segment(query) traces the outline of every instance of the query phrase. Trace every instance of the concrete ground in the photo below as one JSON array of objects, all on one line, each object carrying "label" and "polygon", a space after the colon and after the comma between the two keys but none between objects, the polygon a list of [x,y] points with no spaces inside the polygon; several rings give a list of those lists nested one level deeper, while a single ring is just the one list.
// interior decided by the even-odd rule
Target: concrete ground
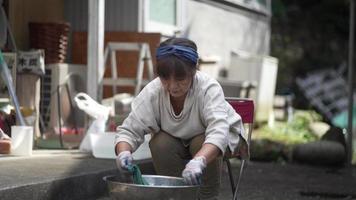
[{"label": "concrete ground", "polygon": [[[109,199],[105,182],[102,179],[103,176],[117,173],[114,160],[108,159],[96,159],[90,155],[81,153],[75,150],[35,150],[33,157],[18,157],[0,156],[0,198],[1,200],[62,199],[66,200],[73,199],[89,199],[104,200]],[[242,177],[241,188],[239,195],[239,199],[263,199],[280,200],[288,199],[292,200],[317,199],[356,199],[356,167],[340,168],[320,166],[312,166],[296,164],[286,164],[267,162],[249,162]],[[223,171],[220,200],[227,200],[232,199],[232,194],[225,168]],[[153,173],[152,163],[146,160],[139,164],[144,174]],[[232,162],[234,173],[237,174],[238,170],[239,162]]]}]

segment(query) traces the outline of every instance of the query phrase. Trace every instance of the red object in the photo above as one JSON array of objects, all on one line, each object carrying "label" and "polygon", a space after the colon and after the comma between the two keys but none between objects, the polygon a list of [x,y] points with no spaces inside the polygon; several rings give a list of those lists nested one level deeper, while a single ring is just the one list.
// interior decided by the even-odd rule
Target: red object
[{"label": "red object", "polygon": [[8,154],[10,153],[11,145],[11,140],[0,140],[0,154]]},{"label": "red object", "polygon": [[253,100],[249,99],[233,98],[226,98],[226,99],[238,114],[241,116],[243,124],[244,123],[248,123],[252,124],[253,123],[254,115],[254,105]]},{"label": "red object", "polygon": [[[74,135],[83,134],[85,130],[83,129],[85,128],[78,128],[66,127],[62,127],[61,130],[62,134],[65,135]],[[56,132],[54,133],[59,134],[59,130],[56,126],[55,131]]]},{"label": "red object", "polygon": [[116,131],[117,126],[114,120],[112,119],[110,119],[109,124],[109,131],[114,132]]}]

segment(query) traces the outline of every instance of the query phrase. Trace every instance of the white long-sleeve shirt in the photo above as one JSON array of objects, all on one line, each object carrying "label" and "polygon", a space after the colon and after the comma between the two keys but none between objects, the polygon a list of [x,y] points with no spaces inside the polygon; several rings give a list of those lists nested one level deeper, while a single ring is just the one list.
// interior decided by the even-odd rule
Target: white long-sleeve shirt
[{"label": "white long-sleeve shirt", "polygon": [[246,145],[246,137],[240,116],[234,110],[229,103],[225,101],[223,90],[216,80],[201,72],[197,71],[192,83],[191,89],[189,90],[185,100],[183,109],[179,115],[176,115],[170,102],[169,94],[163,87],[159,78],[155,79],[145,86],[132,103],[132,110],[128,117],[124,120],[123,124],[117,128],[115,144],[122,141],[129,143],[134,151],[143,143],[145,134],[156,133],[161,130],[172,135],[172,136],[186,140],[203,133],[205,134],[205,139],[204,143],[209,143],[215,145],[224,153],[228,145],[232,152],[235,152],[241,137],[243,138],[243,144]]}]

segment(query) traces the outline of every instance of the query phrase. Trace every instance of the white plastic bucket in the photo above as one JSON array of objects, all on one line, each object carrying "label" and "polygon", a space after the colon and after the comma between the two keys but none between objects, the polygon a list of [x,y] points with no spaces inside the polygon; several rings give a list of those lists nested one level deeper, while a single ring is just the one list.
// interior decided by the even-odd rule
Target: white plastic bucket
[{"label": "white plastic bucket", "polygon": [[[111,132],[106,132],[104,133],[88,133],[90,137],[90,142],[92,149],[93,156],[96,158],[105,158],[114,159],[116,158],[115,151],[114,143],[115,141],[115,133]],[[151,137],[150,135],[145,135],[145,140],[143,144],[133,153],[133,156],[134,160],[140,160],[147,159],[151,158],[151,154],[148,143]]]},{"label": "white plastic bucket", "polygon": [[33,127],[31,126],[11,126],[11,139],[12,143],[11,148],[11,153],[12,155],[23,156],[30,156],[32,155],[33,143]]}]

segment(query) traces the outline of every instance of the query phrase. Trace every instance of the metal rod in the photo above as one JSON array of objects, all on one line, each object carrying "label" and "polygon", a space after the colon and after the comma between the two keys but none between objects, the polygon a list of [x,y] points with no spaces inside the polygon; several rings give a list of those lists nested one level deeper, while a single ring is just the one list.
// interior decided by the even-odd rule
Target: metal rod
[{"label": "metal rod", "polygon": [[5,15],[5,10],[3,8],[1,0],[0,3],[1,9],[0,11],[5,23],[6,23],[6,27],[9,34],[11,43],[13,48],[13,52],[17,52],[17,48],[13,34],[11,28],[9,21],[7,18],[6,13]]},{"label": "metal rod", "polygon": [[352,162],[353,146],[352,148],[353,124],[352,125],[353,118],[353,72],[354,62],[353,58],[354,52],[354,22],[355,12],[354,14],[355,7],[354,9],[355,5],[354,0],[350,0],[350,20],[349,41],[348,68],[348,81],[349,85],[348,92],[348,118],[347,139],[347,162],[350,166]]},{"label": "metal rod", "polygon": [[232,174],[232,169],[231,164],[229,160],[229,158],[224,158],[226,159],[225,161],[228,169],[228,173],[230,181],[232,191],[232,195],[234,195],[235,189],[235,185],[234,178]]},{"label": "metal rod", "polygon": [[58,119],[59,135],[59,139],[61,148],[64,148],[63,138],[61,117],[61,110],[60,93],[61,85],[58,85],[57,88],[57,103]]},{"label": "metal rod", "polygon": [[73,100],[70,89],[67,81],[65,84],[66,92],[67,90],[67,95],[71,111],[73,118],[74,127],[75,131],[75,134],[79,134],[79,132],[77,120],[76,113],[74,109],[73,102],[72,102]]},{"label": "metal rod", "polygon": [[238,198],[237,199],[237,194],[239,187],[242,176],[245,163],[245,161],[243,158],[241,164],[239,174],[237,181],[237,182],[233,196],[233,200],[237,200]]}]

